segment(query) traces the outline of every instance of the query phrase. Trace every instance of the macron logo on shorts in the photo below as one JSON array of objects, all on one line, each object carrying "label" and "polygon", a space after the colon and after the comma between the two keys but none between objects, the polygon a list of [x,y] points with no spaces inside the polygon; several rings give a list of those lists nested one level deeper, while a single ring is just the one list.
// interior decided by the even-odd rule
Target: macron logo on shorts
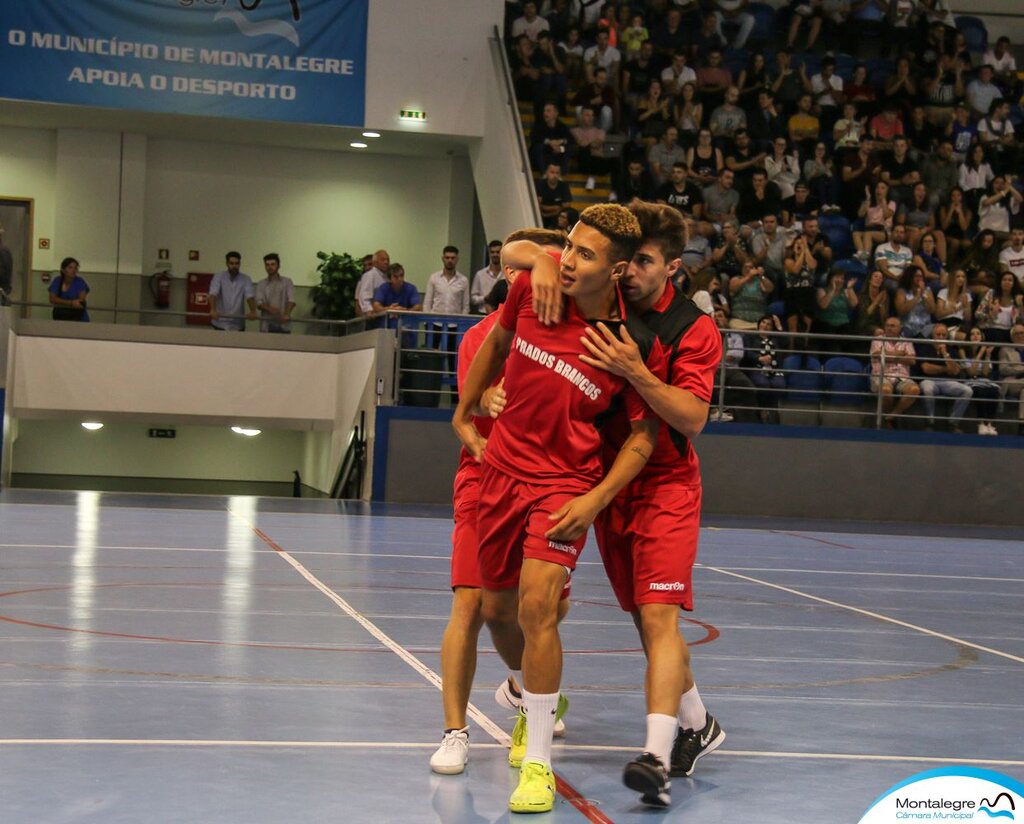
[{"label": "macron logo on shorts", "polygon": [[570,554],[574,557],[576,557],[578,553],[577,549],[573,546],[569,544],[560,543],[549,539],[548,547],[553,549]]},{"label": "macron logo on shorts", "polygon": [[649,590],[654,591],[685,591],[686,585],[681,582],[657,582],[649,584]]}]

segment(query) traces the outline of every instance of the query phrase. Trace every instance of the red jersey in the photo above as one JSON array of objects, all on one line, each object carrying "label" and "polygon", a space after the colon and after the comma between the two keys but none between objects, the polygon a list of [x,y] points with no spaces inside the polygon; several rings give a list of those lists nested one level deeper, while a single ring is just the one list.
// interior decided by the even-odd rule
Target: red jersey
[{"label": "red jersey", "polygon": [[[655,305],[641,316],[646,326],[654,332],[667,351],[668,363],[667,383],[695,394],[700,399],[710,403],[712,399],[714,378],[722,356],[721,334],[713,320],[680,292],[675,289],[670,280],[664,294]],[[700,484],[699,460],[690,440],[664,423],[660,427],[657,448],[644,469],[634,482],[639,484],[669,482],[688,485]],[[629,432],[628,420],[622,415],[616,415],[605,428],[604,434],[606,438],[605,463],[610,465]]]},{"label": "red jersey", "polygon": [[[497,320],[500,312],[492,312],[465,333],[459,346],[457,357],[457,383],[459,395],[463,394],[464,384],[474,357]],[[460,451],[459,464],[455,481],[456,493],[467,480],[479,480],[480,465],[463,446]],[[493,418],[488,417],[474,417],[473,422],[483,438],[489,438],[493,425]]]},{"label": "red jersey", "polygon": [[[600,422],[621,394],[627,420],[637,420],[654,415],[646,404],[624,379],[582,362],[579,356],[587,353],[580,340],[589,324],[572,300],[565,300],[564,321],[552,327],[543,326],[533,310],[530,272],[518,275],[500,312],[499,323],[514,336],[505,367],[506,407],[495,423],[485,451],[485,459],[504,474],[537,485],[555,485],[587,491],[602,478]],[[655,336],[636,318],[627,317],[623,311],[622,318],[652,370],[664,374],[664,356]],[[618,322],[605,322],[614,329]]]}]

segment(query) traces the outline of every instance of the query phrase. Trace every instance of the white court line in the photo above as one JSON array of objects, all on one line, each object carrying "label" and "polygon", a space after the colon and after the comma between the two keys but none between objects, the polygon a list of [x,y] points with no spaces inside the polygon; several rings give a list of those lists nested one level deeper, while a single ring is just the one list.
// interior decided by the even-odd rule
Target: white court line
[{"label": "white court line", "polygon": [[[432,685],[441,691],[442,685],[441,677],[418,658],[391,638],[344,599],[323,583],[291,555],[242,516],[228,509],[229,514],[247,524],[256,534],[285,560],[308,582],[320,591],[375,638],[393,652]],[[469,703],[467,709],[467,715],[477,722],[500,745],[507,746],[511,745],[511,738],[506,732],[473,704]]]},{"label": "white court line", "polygon": [[709,565],[707,569],[726,575],[781,591],[831,606],[846,610],[947,641],[955,643],[1004,658],[1024,665],[1024,658],[1016,655],[974,643],[969,641],[871,611],[814,595],[795,589]]},{"label": "white court line", "polygon": [[[0,739],[0,746],[122,746],[204,748],[265,748],[354,749],[435,749],[437,743],[361,741],[294,741],[162,739]],[[1014,766],[1024,766],[1024,761],[1000,759],[965,759],[924,756],[840,753],[823,753],[733,750],[719,748],[716,755],[744,758],[901,762]],[[561,744],[556,742],[554,746],[557,750],[584,752],[636,752],[636,746]],[[473,743],[473,749],[504,749],[505,745],[497,743]]]},{"label": "white court line", "polygon": [[[1024,578],[1016,578],[962,575],[952,575],[917,573],[879,572],[844,570],[830,570],[795,568],[778,568],[772,567],[766,568],[729,566],[719,568],[733,571],[750,572],[787,572],[826,575],[841,575],[883,577],[897,577],[931,579],[940,579],[1024,583]],[[694,568],[712,568],[702,564],[697,563]]]}]

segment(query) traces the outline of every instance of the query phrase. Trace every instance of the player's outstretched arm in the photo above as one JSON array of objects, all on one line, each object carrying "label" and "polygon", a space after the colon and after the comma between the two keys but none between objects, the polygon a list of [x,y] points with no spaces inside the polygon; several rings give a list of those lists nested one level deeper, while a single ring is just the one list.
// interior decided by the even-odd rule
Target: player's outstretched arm
[{"label": "player's outstretched arm", "polygon": [[477,461],[481,459],[486,442],[475,427],[473,420],[474,411],[481,407],[484,393],[491,385],[502,369],[510,349],[513,333],[498,323],[491,330],[473,359],[452,422],[455,432],[467,450]]},{"label": "player's outstretched arm", "polygon": [[602,509],[606,507],[622,489],[642,471],[655,448],[659,429],[658,418],[650,417],[631,422],[631,432],[602,481],[587,493],[570,501],[549,516],[555,525],[545,533],[550,540],[571,541],[582,535],[589,527]]},{"label": "player's outstretched arm", "polygon": [[503,245],[501,253],[502,265],[517,271],[526,270],[531,272],[531,288],[533,299],[533,308],[541,322],[546,325],[557,323],[561,317],[563,298],[559,281],[559,265],[543,247],[533,241],[525,240],[517,240]]},{"label": "player's outstretched arm", "polygon": [[581,355],[580,359],[587,364],[603,369],[626,379],[660,418],[673,429],[690,439],[700,434],[707,419],[709,404],[692,392],[666,383],[652,373],[643,360],[639,348],[625,327],[621,327],[622,340],[618,339],[604,324],[598,323],[598,332],[589,327],[581,341],[591,355]]}]

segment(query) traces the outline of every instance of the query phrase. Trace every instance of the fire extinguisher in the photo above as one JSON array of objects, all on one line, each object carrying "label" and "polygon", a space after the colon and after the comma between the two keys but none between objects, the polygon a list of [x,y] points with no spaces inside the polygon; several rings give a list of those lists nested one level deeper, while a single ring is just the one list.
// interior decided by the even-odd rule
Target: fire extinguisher
[{"label": "fire extinguisher", "polygon": [[167,272],[161,272],[151,275],[149,282],[151,291],[157,308],[169,308],[170,302],[171,278]]}]

